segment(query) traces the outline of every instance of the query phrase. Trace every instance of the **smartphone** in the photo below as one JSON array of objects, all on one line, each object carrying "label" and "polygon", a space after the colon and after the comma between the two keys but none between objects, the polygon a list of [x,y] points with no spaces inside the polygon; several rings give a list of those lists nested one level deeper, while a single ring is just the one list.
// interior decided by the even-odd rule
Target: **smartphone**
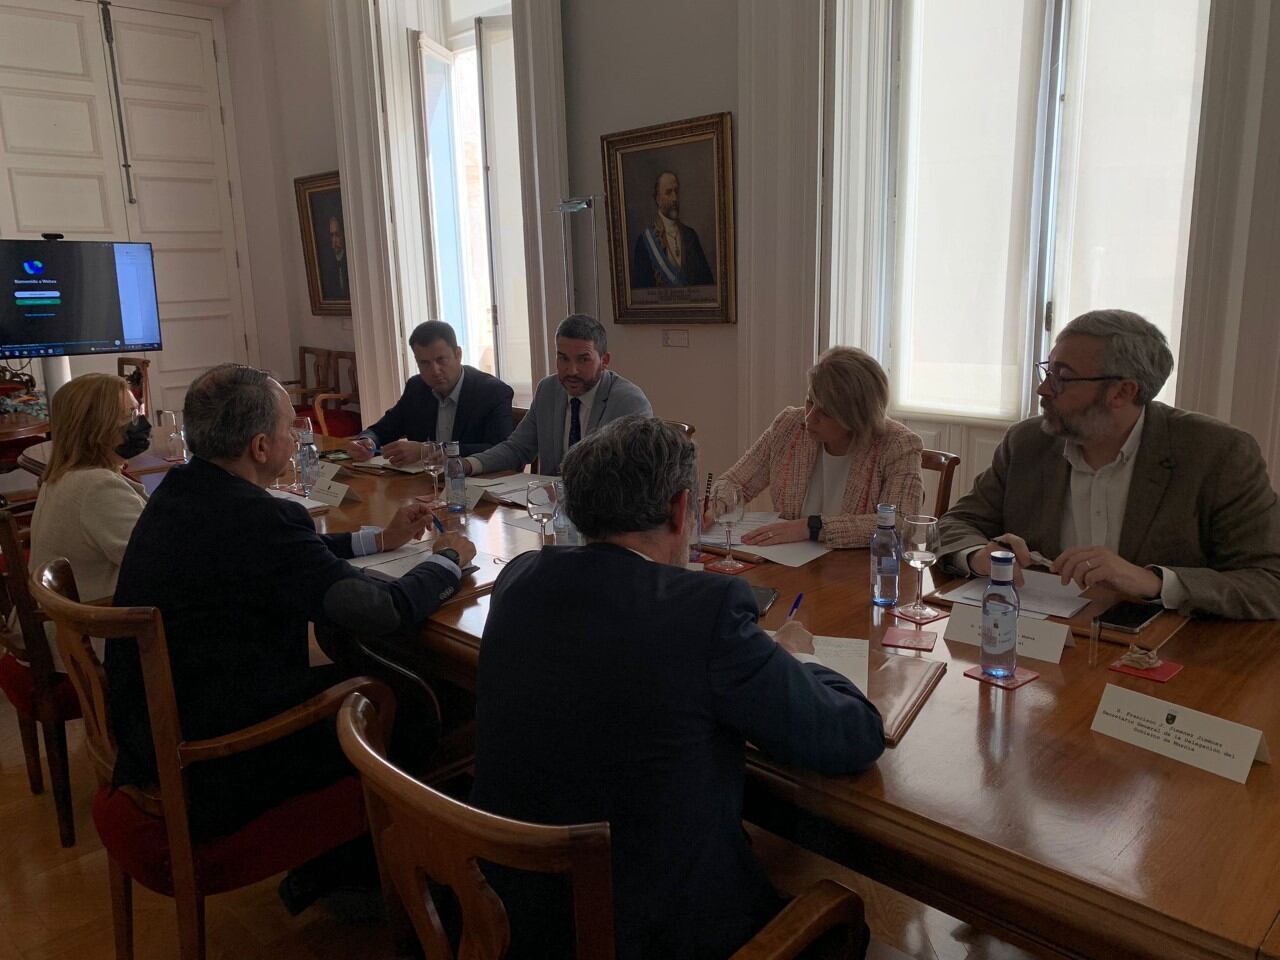
[{"label": "smartphone", "polygon": [[320,453],[321,459],[332,461],[344,461],[352,459],[351,455],[345,451],[341,450],[331,450]]},{"label": "smartphone", "polygon": [[1158,605],[1126,601],[1115,603],[1100,615],[1099,620],[1102,627],[1129,633],[1137,633],[1159,616],[1163,609]]},{"label": "smartphone", "polygon": [[756,601],[760,616],[764,615],[778,598],[779,594],[778,589],[771,587],[764,587],[752,585],[751,589]]}]

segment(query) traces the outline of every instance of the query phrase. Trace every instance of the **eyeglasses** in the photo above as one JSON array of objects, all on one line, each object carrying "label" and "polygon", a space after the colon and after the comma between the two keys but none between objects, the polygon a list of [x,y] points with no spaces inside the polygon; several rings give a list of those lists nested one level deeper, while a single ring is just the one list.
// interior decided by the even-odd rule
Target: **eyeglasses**
[{"label": "eyeglasses", "polygon": [[1065,377],[1051,369],[1049,361],[1042,361],[1035,364],[1038,380],[1047,385],[1052,394],[1056,396],[1062,393],[1069,385],[1079,382],[1095,382],[1127,379],[1117,375],[1105,375],[1085,377]]}]

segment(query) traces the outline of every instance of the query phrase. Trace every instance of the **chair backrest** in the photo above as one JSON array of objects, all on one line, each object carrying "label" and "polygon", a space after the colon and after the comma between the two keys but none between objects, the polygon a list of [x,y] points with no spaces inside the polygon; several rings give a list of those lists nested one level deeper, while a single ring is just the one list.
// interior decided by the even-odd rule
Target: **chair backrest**
[{"label": "chair backrest", "polygon": [[513,429],[518,426],[529,412],[528,408],[516,406],[512,405],[512,413]]},{"label": "chair backrest", "polygon": [[938,482],[933,515],[940,518],[949,508],[954,474],[960,462],[960,456],[948,452],[924,449],[921,456],[923,470],[939,472]]},{"label": "chair backrest", "polygon": [[332,391],[334,387],[332,376],[332,351],[322,348],[307,346],[300,346],[298,367],[299,385],[304,401],[312,394],[318,391]]},{"label": "chair backrest", "polygon": [[[174,857],[181,845],[190,850],[185,787],[179,755],[181,737],[161,614],[155,607],[112,607],[81,604],[72,568],[65,558],[57,558],[36,570],[31,582],[31,595],[57,627],[57,641],[64,664],[82,706],[89,748],[100,784],[110,783],[118,748],[109,723],[109,690],[105,671],[90,641],[91,636],[106,639],[133,638],[138,645],[154,741],[162,796],[161,801],[140,793],[130,793],[148,813],[166,816]],[[173,845],[175,829],[185,835],[185,844]]]},{"label": "chair backrest", "polygon": [[[0,625],[0,643],[31,670],[35,703],[43,702],[52,685],[54,669],[48,641],[44,629],[44,618],[31,595],[28,580],[28,570],[16,520],[9,510],[0,510],[0,554],[4,562],[0,576],[3,580],[4,590],[0,592],[0,615],[5,620]],[[11,619],[16,620],[16,629],[10,631],[6,626]]]},{"label": "chair backrest", "polygon": [[688,423],[670,420],[663,420],[664,423],[682,432],[686,438],[691,439],[695,432],[694,426]]},{"label": "chair backrest", "polygon": [[[359,391],[356,361],[356,354],[352,351],[331,351],[331,368],[330,373],[333,388],[335,392],[346,394],[347,398],[345,402],[359,404]],[[344,369],[347,377],[344,385]]]},{"label": "chair backrest", "polygon": [[409,777],[386,760],[384,720],[375,704],[359,693],[348,696],[338,716],[338,733],[344,752],[362,776],[369,817],[384,874],[391,880],[412,921],[427,957],[454,959],[454,955],[426,880],[450,887],[460,902],[463,926],[459,956],[484,960],[500,960],[510,945],[510,928],[503,905],[477,865],[477,859],[529,871],[566,874],[572,883],[577,957],[609,960],[614,957],[614,937],[610,831],[607,823],[560,826],[532,825],[483,812],[451,798]]},{"label": "chair backrest", "polygon": [[155,414],[151,405],[151,396],[149,378],[149,372],[150,360],[146,358],[119,356],[117,360],[118,375],[126,379],[129,383],[131,391],[140,404],[146,416],[151,417]]}]

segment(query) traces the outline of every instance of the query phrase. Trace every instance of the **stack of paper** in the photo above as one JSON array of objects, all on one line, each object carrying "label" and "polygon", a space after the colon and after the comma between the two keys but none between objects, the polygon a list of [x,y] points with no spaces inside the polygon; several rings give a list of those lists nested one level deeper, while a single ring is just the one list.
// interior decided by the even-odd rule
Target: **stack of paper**
[{"label": "stack of paper", "polygon": [[395,465],[389,460],[381,455],[377,455],[363,462],[350,465],[394,470],[411,474],[423,473],[426,469],[422,463],[417,463],[399,466]]},{"label": "stack of paper", "polygon": [[[779,519],[777,512],[746,512],[742,521],[732,527],[732,544],[744,546],[744,553],[750,553],[779,564],[794,567],[799,567],[829,552],[830,548],[816,542],[805,540],[775,545],[753,544],[743,544],[742,536]],[[713,547],[723,547],[725,542],[725,527],[719,522],[701,534],[700,542]]]},{"label": "stack of paper", "polygon": [[491,478],[468,478],[467,483],[468,487],[481,489],[484,497],[500,503],[513,504],[523,507],[527,505],[527,487],[530,482],[551,482],[560,478],[552,476],[518,473],[507,477]]},{"label": "stack of paper", "polygon": [[[847,638],[815,635],[813,638],[814,652],[813,656],[824,666],[851,680],[865,695],[867,691],[869,655],[869,641],[865,639]],[[775,631],[765,631],[769,636],[773,637]]]},{"label": "stack of paper", "polygon": [[[1075,583],[1061,584],[1059,576],[1055,574],[1023,570],[1024,585],[1017,588],[1022,614],[1029,612],[1064,618],[1071,618],[1088,603]],[[945,593],[937,594],[941,600],[981,606],[983,593],[990,582],[987,578],[972,579]]]},{"label": "stack of paper", "polygon": [[328,505],[320,501],[306,497],[284,488],[267,488],[268,493],[278,498],[292,500],[300,503],[313,515],[323,513],[330,509]]}]

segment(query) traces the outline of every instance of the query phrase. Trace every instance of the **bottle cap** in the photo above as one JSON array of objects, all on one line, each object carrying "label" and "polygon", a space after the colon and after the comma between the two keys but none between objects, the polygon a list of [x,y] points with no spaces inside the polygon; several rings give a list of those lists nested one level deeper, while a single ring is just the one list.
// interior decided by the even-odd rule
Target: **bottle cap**
[{"label": "bottle cap", "polygon": [[991,563],[991,574],[990,579],[994,581],[1011,582],[1013,578],[1012,574],[1015,557],[1012,552],[1000,550],[994,552],[990,555]]},{"label": "bottle cap", "polygon": [[878,526],[895,526],[896,509],[895,505],[891,503],[877,504]]},{"label": "bottle cap", "polygon": [[444,444],[444,451],[446,456],[451,457],[459,456],[460,450],[458,441],[449,441]]},{"label": "bottle cap", "polygon": [[299,443],[314,443],[314,433],[310,430],[298,430]]}]

